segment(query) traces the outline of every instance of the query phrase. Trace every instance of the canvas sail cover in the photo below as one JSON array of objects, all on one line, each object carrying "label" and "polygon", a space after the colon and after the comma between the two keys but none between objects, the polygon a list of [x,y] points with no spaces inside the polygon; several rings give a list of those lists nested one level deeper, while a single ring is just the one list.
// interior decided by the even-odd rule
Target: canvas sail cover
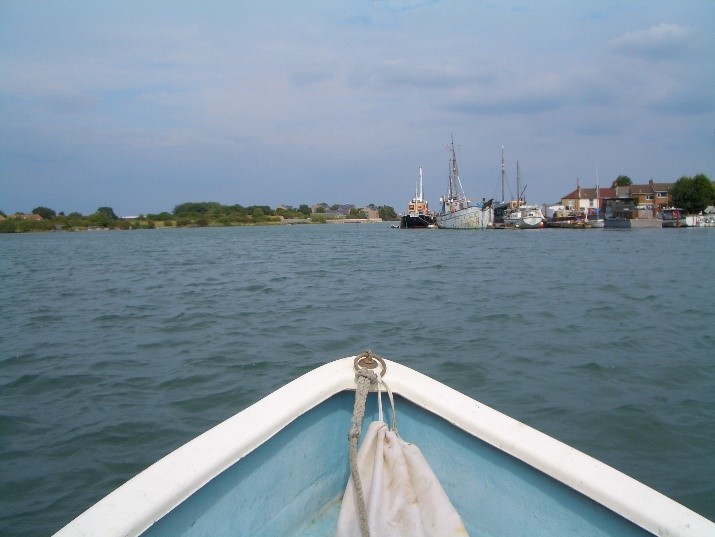
[{"label": "canvas sail cover", "polygon": [[[375,421],[370,424],[357,454],[357,467],[361,483],[370,537],[463,537],[468,535],[461,519],[418,447],[405,441],[382,421]],[[338,520],[337,537],[362,537],[352,477],[346,488]]]}]

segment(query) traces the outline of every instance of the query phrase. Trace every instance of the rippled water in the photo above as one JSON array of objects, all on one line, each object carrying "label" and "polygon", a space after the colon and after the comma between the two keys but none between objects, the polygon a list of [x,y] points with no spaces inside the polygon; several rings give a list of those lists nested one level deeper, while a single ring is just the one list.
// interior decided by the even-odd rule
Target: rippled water
[{"label": "rippled water", "polygon": [[486,231],[397,230],[374,224],[0,235],[0,535],[49,535],[153,461],[302,373],[322,363],[369,349],[387,358],[397,360],[603,460],[712,519],[715,515],[715,278],[715,233],[710,229]]}]

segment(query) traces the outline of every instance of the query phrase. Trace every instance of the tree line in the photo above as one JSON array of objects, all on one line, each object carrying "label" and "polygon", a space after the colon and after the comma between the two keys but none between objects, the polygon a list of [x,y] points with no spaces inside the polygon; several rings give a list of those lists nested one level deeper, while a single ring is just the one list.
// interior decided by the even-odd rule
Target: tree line
[{"label": "tree line", "polygon": [[[151,229],[159,227],[198,227],[244,225],[262,225],[279,224],[285,219],[303,220],[318,223],[325,223],[331,216],[321,213],[313,213],[308,205],[300,205],[297,209],[280,207],[275,209],[262,205],[243,206],[239,204],[233,205],[225,205],[215,202],[188,202],[177,205],[171,212],[152,213],[129,219],[118,217],[111,207],[100,207],[92,214],[86,215],[76,212],[67,214],[42,206],[34,208],[31,214],[36,215],[41,219],[28,219],[18,214],[8,216],[0,210],[0,233],[61,230],[114,229]],[[399,218],[393,208],[388,206],[376,206],[372,204],[368,208],[377,210],[382,220],[395,220]],[[352,208],[348,218],[366,218],[365,210]]]},{"label": "tree line", "polygon": [[[31,214],[41,217],[36,220],[22,218],[17,214],[8,216],[0,210],[0,233],[61,230],[105,229],[150,229],[160,227],[195,227],[270,224],[278,224],[284,219],[309,220],[314,223],[323,223],[333,217],[325,212],[326,207],[334,209],[339,205],[332,206],[322,203],[315,214],[307,204],[300,205],[297,209],[280,207],[275,209],[264,205],[243,206],[239,204],[225,205],[215,202],[188,202],[177,205],[172,212],[142,215],[132,219],[120,219],[110,207],[100,207],[90,215],[73,212],[67,214],[42,206],[34,208]],[[672,185],[670,192],[673,205],[690,214],[700,213],[707,207],[715,204],[715,185],[705,174],[698,174],[693,177],[683,176]],[[386,221],[399,220],[393,207],[370,204],[368,208],[377,210],[380,217]],[[612,187],[632,185],[629,176],[621,175],[613,182]],[[365,210],[352,208],[346,218],[366,218]]]}]

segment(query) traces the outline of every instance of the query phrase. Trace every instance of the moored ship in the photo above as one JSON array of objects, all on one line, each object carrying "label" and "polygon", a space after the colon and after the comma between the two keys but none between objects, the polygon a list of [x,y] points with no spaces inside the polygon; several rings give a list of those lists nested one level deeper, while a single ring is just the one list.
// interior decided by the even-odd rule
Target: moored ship
[{"label": "moored ship", "polygon": [[407,211],[400,219],[400,228],[427,228],[435,226],[435,216],[430,211],[428,205],[423,196],[423,181],[422,168],[420,165],[419,172],[419,184],[416,190],[415,195],[409,203]]},{"label": "moored ship", "polygon": [[465,195],[460,182],[453,139],[452,137],[448,194],[440,198],[442,205],[441,212],[436,215],[436,223],[439,228],[446,229],[484,229],[492,226],[493,219],[492,200],[473,203]]}]

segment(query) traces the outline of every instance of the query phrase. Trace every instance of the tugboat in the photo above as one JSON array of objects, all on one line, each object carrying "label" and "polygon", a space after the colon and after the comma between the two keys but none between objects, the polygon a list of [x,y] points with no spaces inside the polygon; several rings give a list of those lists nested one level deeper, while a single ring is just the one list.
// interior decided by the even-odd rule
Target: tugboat
[{"label": "tugboat", "polygon": [[416,190],[415,195],[409,203],[406,214],[401,215],[399,227],[402,229],[407,228],[431,228],[435,227],[435,216],[429,211],[428,204],[423,197],[423,183],[422,168],[420,165],[419,170],[419,184]]}]

